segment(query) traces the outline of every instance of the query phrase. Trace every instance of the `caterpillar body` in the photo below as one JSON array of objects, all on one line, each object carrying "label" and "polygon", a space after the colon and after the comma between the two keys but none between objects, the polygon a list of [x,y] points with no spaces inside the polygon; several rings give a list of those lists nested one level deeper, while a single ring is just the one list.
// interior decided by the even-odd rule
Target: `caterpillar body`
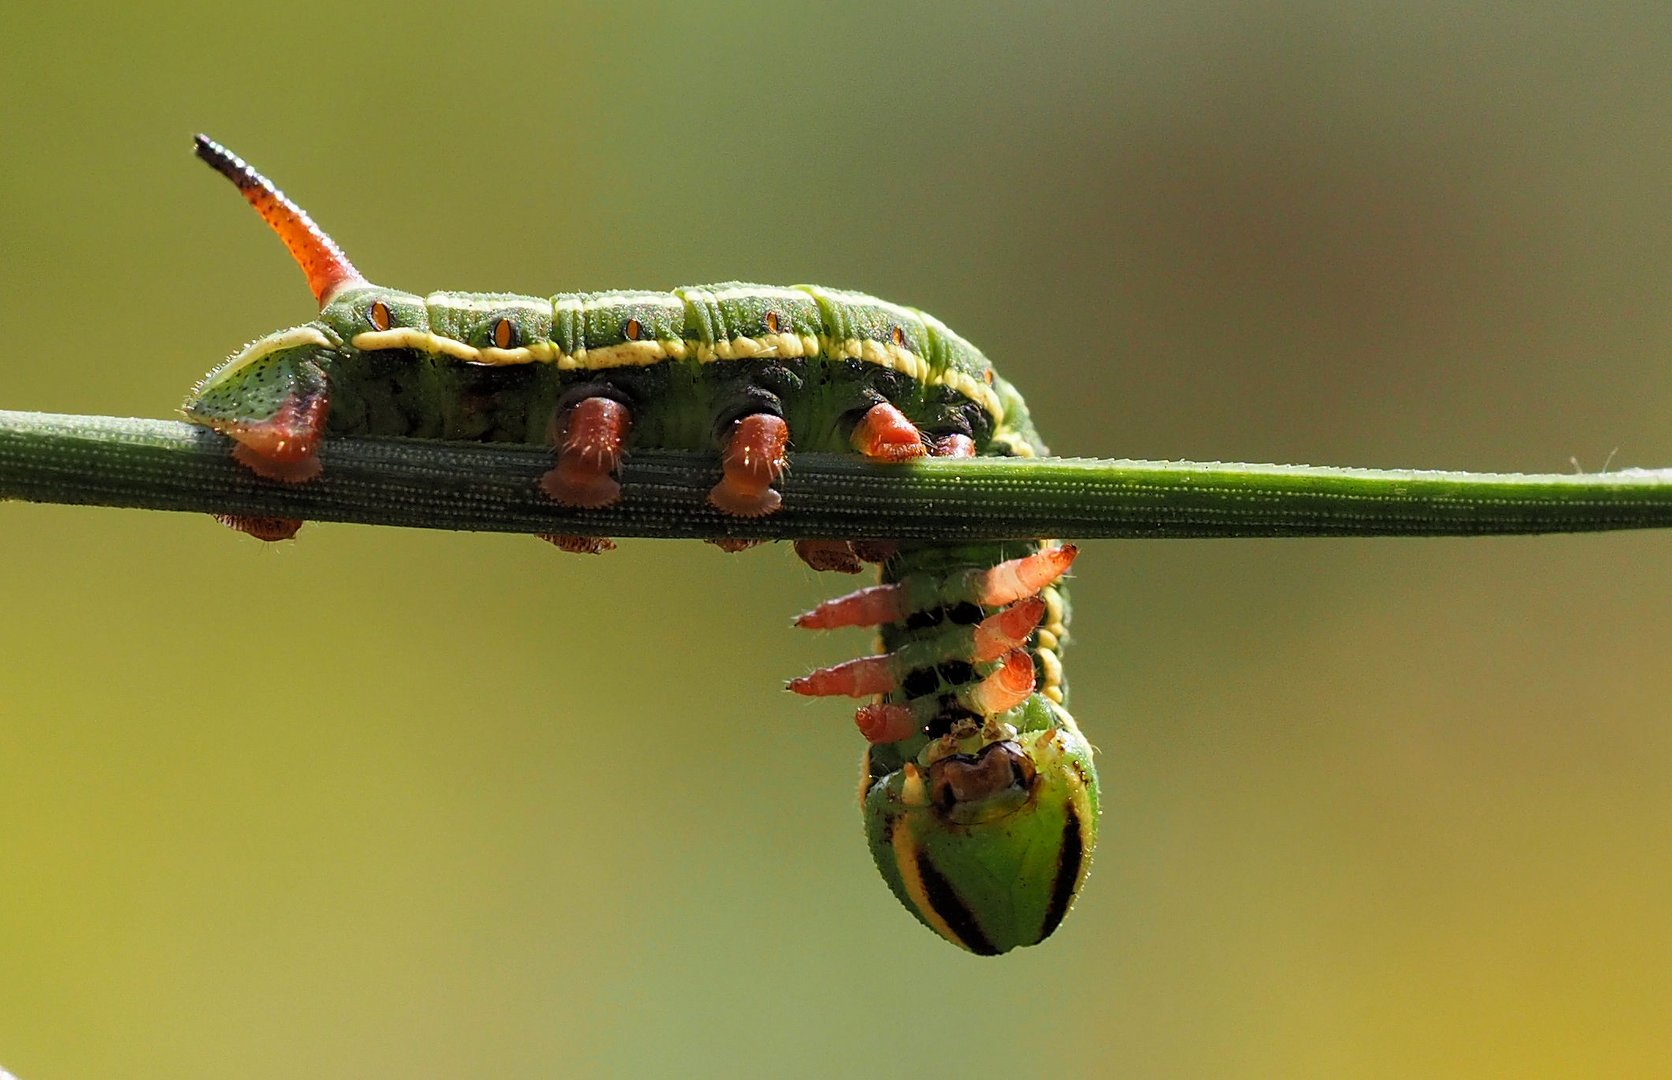
[{"label": "caterpillar body", "polygon": [[[776,287],[733,282],[656,292],[573,293],[545,297],[439,291],[422,296],[370,284],[304,212],[234,154],[200,134],[195,153],[233,182],[288,246],[321,307],[315,320],[259,338],[207,374],[182,407],[186,418],[231,437],[235,459],[270,480],[303,484],[320,473],[319,446],[328,432],[550,445],[555,460],[538,484],[559,505],[603,507],[620,499],[619,469],[635,447],[715,451],[720,471],[708,501],[724,513],[752,518],[774,512],[790,449],[853,452],[887,463],[937,456],[1044,454],[1023,400],[977,349],[928,314],[857,293],[812,286]],[[1076,549],[1043,540],[933,545],[832,541],[798,541],[796,553],[814,569],[858,572],[866,561],[880,563],[883,583],[822,604],[796,621],[807,628],[879,627],[882,653],[815,671],[788,684],[797,693],[871,698],[855,716],[867,743],[859,792],[871,851],[889,887],[919,920],[955,944],[984,955],[1038,942],[1055,931],[1084,881],[1097,831],[1098,789],[1091,749],[1068,712],[1060,659],[1069,615],[1063,576]],[[222,522],[263,539],[289,539],[302,521],[222,516]],[[598,553],[611,545],[602,536],[546,536],[565,550]]]}]

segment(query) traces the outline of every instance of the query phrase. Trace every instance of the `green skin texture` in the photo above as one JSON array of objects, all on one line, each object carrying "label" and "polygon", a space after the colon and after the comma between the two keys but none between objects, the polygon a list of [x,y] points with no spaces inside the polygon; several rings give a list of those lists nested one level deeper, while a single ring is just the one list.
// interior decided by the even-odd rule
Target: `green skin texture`
[{"label": "green skin texture", "polygon": [[[887,400],[930,437],[966,433],[980,455],[1033,455],[1045,452],[1020,396],[975,348],[928,316],[858,294],[801,286],[787,299],[783,289],[727,283],[662,294],[683,303],[646,303],[644,293],[571,294],[542,298],[497,294],[438,293],[425,297],[370,285],[346,287],[308,324],[330,343],[275,347],[291,330],[261,339],[208,375],[183,407],[188,420],[218,428],[269,420],[285,406],[328,401],[327,432],[550,445],[553,416],[568,402],[599,392],[628,404],[634,421],[627,446],[720,451],[735,419],[764,410],[785,417],[795,450],[849,452],[852,428],[869,407]],[[999,665],[963,665],[925,692],[895,691],[886,700],[911,707],[928,732],[869,750],[862,802],[870,848],[889,887],[916,918],[960,946],[987,955],[1038,942],[1055,930],[1083,878],[1096,836],[1098,791],[1091,750],[1065,709],[1038,692],[1001,717],[966,717],[960,732],[948,732],[947,700]],[[512,322],[517,346],[548,341],[566,356],[581,357],[627,342],[629,321],[638,323],[638,340],[683,341],[691,356],[628,366],[561,368],[557,363],[479,364],[416,348],[356,349],[353,337],[374,330],[369,308],[378,300],[388,307],[392,327],[422,330],[479,348],[490,346],[500,319]],[[905,767],[951,753],[971,755],[1009,736],[1034,765],[1031,784],[954,807],[911,805]],[[934,611],[965,600],[967,574],[1040,549],[1037,540],[904,548],[883,567],[884,580],[907,583],[915,610]],[[829,342],[896,342],[926,363],[928,381],[869,360],[821,355],[696,361],[697,347],[766,336],[776,329]],[[969,627],[948,622],[930,628],[882,627],[884,649],[908,648],[926,670],[968,657]],[[987,404],[934,380],[950,372],[993,389]],[[916,866],[899,865],[899,830],[910,836]],[[1028,645],[1042,678],[1037,632]],[[732,298],[708,303],[701,297],[721,291]]]}]

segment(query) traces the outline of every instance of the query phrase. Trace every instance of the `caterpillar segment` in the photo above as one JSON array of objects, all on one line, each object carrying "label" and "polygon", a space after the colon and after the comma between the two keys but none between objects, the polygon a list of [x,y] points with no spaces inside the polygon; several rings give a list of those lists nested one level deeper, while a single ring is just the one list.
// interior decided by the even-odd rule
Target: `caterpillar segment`
[{"label": "caterpillar segment", "polygon": [[[194,152],[232,182],[287,246],[320,308],[314,319],[255,340],[208,373],[182,406],[186,419],[231,437],[235,459],[265,480],[304,485],[331,467],[320,451],[328,433],[543,445],[553,463],[535,483],[544,496],[583,515],[621,500],[623,470],[640,447],[712,454],[717,474],[707,502],[722,514],[744,520],[777,512],[793,452],[855,453],[882,464],[927,457],[1030,456],[1046,453],[1020,395],[976,348],[927,313],[861,294],[806,284],[787,287],[731,282],[673,289],[531,295],[439,291],[420,295],[370,283],[306,213],[242,160],[203,135]],[[1098,791],[1091,750],[1068,712],[1061,664],[1068,610],[1061,580],[1077,554],[1072,546],[1040,541],[914,544],[829,538],[796,542],[796,554],[812,568],[851,573],[879,564],[882,583],[821,604],[796,621],[806,628],[877,627],[881,654],[815,671],[789,684],[798,694],[870,698],[855,715],[866,744],[860,795],[871,853],[892,892],[926,926],[972,953],[994,954],[1039,942],[1055,930],[1083,883],[1097,829]],[[303,521],[223,515],[222,522],[264,540],[288,539]],[[597,554],[614,546],[582,526],[542,537],[564,551]],[[732,552],[754,542],[722,539],[715,544]]]}]

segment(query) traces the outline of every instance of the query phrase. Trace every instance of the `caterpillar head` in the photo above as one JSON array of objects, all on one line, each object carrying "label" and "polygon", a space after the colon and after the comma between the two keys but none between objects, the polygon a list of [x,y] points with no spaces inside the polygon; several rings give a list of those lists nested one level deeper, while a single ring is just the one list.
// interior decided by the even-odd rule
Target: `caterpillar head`
[{"label": "caterpillar head", "polygon": [[996,955],[1044,940],[1061,923],[1085,879],[1096,837],[1099,792],[1091,749],[1066,711],[1037,693],[1001,719],[1021,721],[1011,726],[990,721],[980,732],[929,741],[915,759],[872,783],[862,799],[872,856],[897,898],[925,924],[951,942],[980,955]]}]

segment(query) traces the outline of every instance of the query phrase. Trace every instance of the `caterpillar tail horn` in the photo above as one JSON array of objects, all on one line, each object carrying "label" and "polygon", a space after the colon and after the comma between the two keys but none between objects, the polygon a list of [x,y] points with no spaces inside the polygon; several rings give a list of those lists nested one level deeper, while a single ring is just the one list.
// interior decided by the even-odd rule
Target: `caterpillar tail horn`
[{"label": "caterpillar tail horn", "polygon": [[197,156],[233,183],[285,244],[306,277],[310,288],[322,309],[337,292],[348,286],[365,285],[366,281],[331,238],[320,229],[304,211],[240,158],[206,135],[199,134],[194,137],[194,151]]}]

